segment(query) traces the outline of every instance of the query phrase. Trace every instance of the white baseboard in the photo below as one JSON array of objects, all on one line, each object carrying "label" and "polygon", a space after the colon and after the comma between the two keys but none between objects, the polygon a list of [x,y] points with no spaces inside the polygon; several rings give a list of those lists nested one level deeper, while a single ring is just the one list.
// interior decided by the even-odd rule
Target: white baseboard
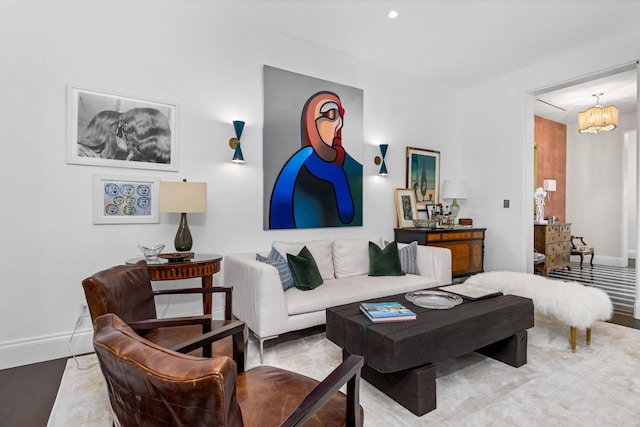
[{"label": "white baseboard", "polygon": [[76,331],[70,343],[71,331],[64,333],[45,336],[3,343],[0,347],[0,369],[4,369],[19,366],[61,358],[67,358],[72,356],[72,350],[75,355],[94,352],[92,341],[93,335],[93,328],[86,328]]},{"label": "white baseboard", "polygon": [[[0,369],[4,369],[61,358],[67,358],[77,355],[94,352],[93,343],[93,330],[89,316],[85,315],[78,318],[78,325],[75,332],[72,330],[56,334],[22,339],[0,343]],[[183,313],[173,313],[167,317],[180,316],[191,316],[201,314],[193,311]],[[220,319],[224,318],[224,309],[214,309],[213,316]]]}]

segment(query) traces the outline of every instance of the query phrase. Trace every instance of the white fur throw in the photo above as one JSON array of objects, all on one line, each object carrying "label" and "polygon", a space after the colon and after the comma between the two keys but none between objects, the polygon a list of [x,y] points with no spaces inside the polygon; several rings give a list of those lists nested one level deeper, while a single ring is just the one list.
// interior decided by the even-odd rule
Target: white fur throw
[{"label": "white fur throw", "polygon": [[577,282],[568,282],[550,279],[534,274],[504,271],[482,273],[471,276],[465,283],[475,285],[509,294],[517,295],[533,299],[535,310],[543,315],[550,316],[571,326],[580,329],[590,328],[593,322],[597,320],[607,320],[611,318],[613,310],[613,305],[608,295],[603,290],[585,286]]}]

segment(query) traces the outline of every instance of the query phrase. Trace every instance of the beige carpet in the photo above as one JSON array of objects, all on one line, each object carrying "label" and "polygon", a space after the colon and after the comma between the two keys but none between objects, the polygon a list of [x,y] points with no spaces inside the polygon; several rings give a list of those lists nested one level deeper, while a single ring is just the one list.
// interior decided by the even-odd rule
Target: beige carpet
[{"label": "beige carpet", "polygon": [[[577,353],[571,353],[569,343],[569,328],[552,320],[536,316],[536,327],[529,331],[528,363],[517,369],[474,353],[437,365],[437,409],[419,418],[365,382],[361,382],[361,404],[365,410],[365,426],[505,426],[636,426],[640,425],[640,331],[603,322],[594,325],[591,346],[586,348],[584,332],[579,332]],[[111,424],[105,387],[94,354],[79,359],[82,370],[77,369],[73,360],[68,363],[48,426],[107,426]],[[293,370],[315,378],[323,378],[341,359],[341,350],[319,333],[282,340],[275,346],[267,346],[264,363]],[[250,340],[248,367],[258,365],[256,341]]]}]

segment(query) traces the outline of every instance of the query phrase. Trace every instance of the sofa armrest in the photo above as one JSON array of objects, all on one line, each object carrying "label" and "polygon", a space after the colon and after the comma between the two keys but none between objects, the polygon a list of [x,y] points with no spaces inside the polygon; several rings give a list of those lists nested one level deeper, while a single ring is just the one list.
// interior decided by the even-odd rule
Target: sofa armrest
[{"label": "sofa armrest", "polygon": [[225,286],[233,286],[233,314],[239,319],[245,322],[251,331],[259,337],[265,338],[273,335],[274,328],[287,321],[288,311],[281,282],[277,269],[271,265],[255,260],[256,252],[231,254],[224,256],[224,280]]},{"label": "sofa armrest", "polygon": [[416,261],[420,275],[430,277],[436,279],[440,285],[452,284],[452,260],[451,251],[448,249],[434,246],[418,245]]}]

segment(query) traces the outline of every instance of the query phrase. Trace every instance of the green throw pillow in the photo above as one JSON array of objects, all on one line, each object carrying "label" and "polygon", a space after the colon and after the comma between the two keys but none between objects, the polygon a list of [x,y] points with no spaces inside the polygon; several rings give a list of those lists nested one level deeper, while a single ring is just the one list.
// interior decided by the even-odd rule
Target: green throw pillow
[{"label": "green throw pillow", "polygon": [[287,253],[287,260],[292,273],[295,287],[303,291],[312,290],[324,283],[318,267],[311,253],[305,245],[297,256]]},{"label": "green throw pillow", "polygon": [[369,263],[370,267],[369,276],[401,276],[406,274],[402,270],[396,241],[389,243],[383,250],[373,242],[369,242]]}]

